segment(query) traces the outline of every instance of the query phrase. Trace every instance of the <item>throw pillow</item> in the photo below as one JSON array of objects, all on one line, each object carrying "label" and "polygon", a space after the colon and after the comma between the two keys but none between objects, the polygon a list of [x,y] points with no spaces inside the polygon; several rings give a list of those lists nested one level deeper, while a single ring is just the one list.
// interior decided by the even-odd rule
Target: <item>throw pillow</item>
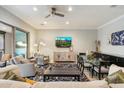
[{"label": "throw pillow", "polygon": [[23,78],[17,75],[11,71],[8,71],[4,77],[2,78],[5,79],[12,80],[21,81],[25,82],[26,80]]},{"label": "throw pillow", "polygon": [[20,81],[28,83],[32,85],[35,83],[36,83],[36,81],[28,79],[29,78],[24,78],[17,75],[13,72],[12,71],[8,71],[4,77],[3,79],[11,80]]},{"label": "throw pillow", "polygon": [[26,82],[32,85],[35,83],[36,83],[36,81],[28,79],[29,78],[25,78]]},{"label": "throw pillow", "polygon": [[105,80],[110,84],[111,83],[116,83],[114,84],[120,83],[124,83],[124,72],[123,74],[122,70],[120,70],[108,76]]},{"label": "throw pillow", "polygon": [[124,73],[124,67],[121,67],[114,64],[112,64],[109,69],[109,75],[111,75],[111,74],[120,70],[122,70]]}]

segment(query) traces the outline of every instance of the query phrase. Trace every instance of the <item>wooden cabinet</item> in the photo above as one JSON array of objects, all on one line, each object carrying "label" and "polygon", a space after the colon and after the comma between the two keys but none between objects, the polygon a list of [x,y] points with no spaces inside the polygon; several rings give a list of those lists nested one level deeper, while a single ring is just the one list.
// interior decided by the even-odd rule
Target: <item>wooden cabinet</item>
[{"label": "wooden cabinet", "polygon": [[56,61],[60,62],[59,61],[65,62],[63,61],[75,62],[76,60],[76,56],[74,52],[54,52],[54,61],[58,62]]}]

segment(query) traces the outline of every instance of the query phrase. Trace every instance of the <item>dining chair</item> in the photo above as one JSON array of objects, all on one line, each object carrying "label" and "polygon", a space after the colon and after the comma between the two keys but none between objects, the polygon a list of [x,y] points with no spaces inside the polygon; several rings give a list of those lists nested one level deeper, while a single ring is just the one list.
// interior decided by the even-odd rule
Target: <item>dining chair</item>
[{"label": "dining chair", "polygon": [[101,80],[101,74],[103,78],[103,74],[104,76],[106,74],[107,76],[109,69],[109,61],[98,61],[100,62],[96,64],[96,63],[91,64],[93,65],[92,70],[92,78],[94,75],[94,71],[98,77],[99,80]]},{"label": "dining chair", "polygon": [[77,65],[78,67],[81,72],[82,75],[84,72],[84,62],[83,57],[79,56],[78,55],[78,60]]},{"label": "dining chair", "polygon": [[92,66],[91,64],[87,59],[86,53],[79,53],[79,55],[83,58],[84,62],[84,70],[85,68],[89,70],[90,70]]}]

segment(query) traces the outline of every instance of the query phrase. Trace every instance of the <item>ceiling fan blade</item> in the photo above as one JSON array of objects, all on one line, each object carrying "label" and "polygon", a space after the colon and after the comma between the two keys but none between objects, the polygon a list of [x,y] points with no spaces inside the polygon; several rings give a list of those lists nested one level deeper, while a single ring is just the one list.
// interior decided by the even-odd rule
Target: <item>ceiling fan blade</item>
[{"label": "ceiling fan blade", "polygon": [[61,17],[64,17],[64,14],[58,13],[55,13],[53,14]]},{"label": "ceiling fan blade", "polygon": [[50,14],[46,16],[44,17],[47,18],[51,16],[51,14]]}]

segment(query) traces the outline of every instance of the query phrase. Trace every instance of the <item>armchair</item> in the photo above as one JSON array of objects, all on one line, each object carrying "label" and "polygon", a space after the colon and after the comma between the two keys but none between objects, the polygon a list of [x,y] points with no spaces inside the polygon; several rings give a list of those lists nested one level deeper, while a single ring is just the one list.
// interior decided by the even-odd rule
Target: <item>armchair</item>
[{"label": "armchair", "polygon": [[32,63],[29,63],[25,64],[18,64],[19,69],[20,73],[20,76],[23,77],[28,77],[35,76],[36,71],[35,68],[34,64]]}]

